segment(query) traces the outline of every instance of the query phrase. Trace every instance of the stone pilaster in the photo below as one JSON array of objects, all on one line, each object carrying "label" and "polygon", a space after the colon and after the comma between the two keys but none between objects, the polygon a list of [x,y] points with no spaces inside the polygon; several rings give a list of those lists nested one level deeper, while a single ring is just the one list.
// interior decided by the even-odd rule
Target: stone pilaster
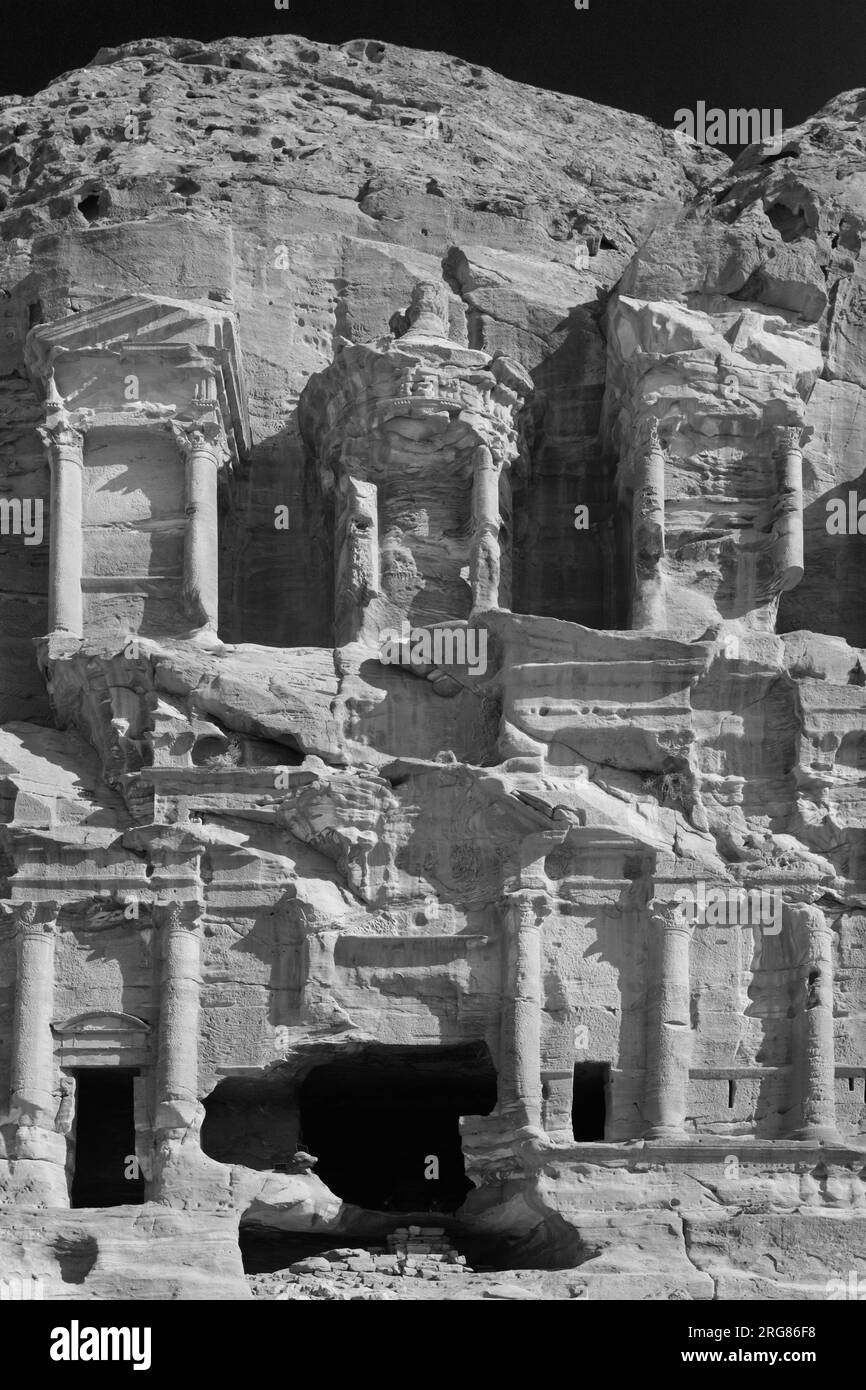
[{"label": "stone pilaster", "polygon": [[526,888],[511,894],[505,901],[503,913],[504,973],[499,1079],[499,1112],[511,1129],[541,1129],[541,1022],[542,1000],[542,946],[540,904],[542,900],[538,892]]},{"label": "stone pilaster", "polygon": [[777,428],[774,457],[776,467],[777,497],[775,512],[773,553],[775,586],[780,592],[791,589],[802,581],[804,570],[803,493],[802,462],[803,456],[801,441],[803,432],[801,427]]},{"label": "stone pilaster", "polygon": [[501,523],[500,508],[500,468],[487,445],[479,445],[473,454],[472,539],[470,556],[470,574],[473,609],[481,610],[498,608],[500,603],[501,551],[499,536]]},{"label": "stone pilaster", "polygon": [[82,566],[83,556],[83,473],[85,420],[60,409],[51,414],[38,432],[48,454],[51,479],[50,552],[49,559],[49,628],[52,633],[78,638],[83,636]]},{"label": "stone pilaster", "polygon": [[54,1047],[51,1026],[53,1011],[55,950],[57,907],[55,903],[28,903],[20,907],[17,925],[17,964],[12,1035],[10,1118],[20,1125],[53,1130],[56,1109]]},{"label": "stone pilaster", "polygon": [[811,1140],[838,1141],[835,1089],[835,1052],[834,1048],[832,930],[823,912],[813,905],[801,904],[790,908],[790,923],[797,943],[800,962],[802,1009],[795,1032],[797,1051],[794,1070],[799,1092],[800,1127],[796,1137]]},{"label": "stone pilaster", "polygon": [[183,593],[186,610],[195,628],[203,632],[216,634],[218,623],[219,595],[218,564],[219,537],[218,516],[218,472],[228,454],[221,426],[213,421],[186,425],[172,421],[172,429],[185,462],[186,524]]},{"label": "stone pilaster", "polygon": [[645,1138],[655,1140],[682,1141],[688,1138],[683,1125],[686,1117],[692,1036],[690,1013],[690,944],[693,927],[678,911],[678,903],[656,900],[649,904],[650,933],[648,957],[647,1011],[647,1048],[644,1101]]},{"label": "stone pilaster", "polygon": [[198,1050],[201,974],[201,905],[194,902],[154,906],[153,919],[159,933],[162,966],[159,1003],[158,1063],[156,1130],[184,1128],[193,1122],[198,1109]]},{"label": "stone pilaster", "polygon": [[632,544],[634,575],[634,592],[632,612],[632,628],[663,629],[666,621],[664,586],[661,564],[665,551],[665,457],[658,435],[658,421],[652,418],[649,442],[639,455],[635,466],[632,517]]}]

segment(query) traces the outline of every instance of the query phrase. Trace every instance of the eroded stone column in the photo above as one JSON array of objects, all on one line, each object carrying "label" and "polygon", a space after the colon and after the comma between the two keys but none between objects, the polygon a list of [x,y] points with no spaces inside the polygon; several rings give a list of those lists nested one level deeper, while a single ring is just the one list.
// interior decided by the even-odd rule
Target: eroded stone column
[{"label": "eroded stone column", "polygon": [[54,1047],[51,1025],[53,1013],[54,971],[57,907],[54,902],[22,905],[18,914],[17,966],[12,1037],[10,1118],[21,1125],[53,1129],[56,1109]]},{"label": "eroded stone column", "polygon": [[227,454],[221,428],[214,422],[190,426],[172,422],[172,429],[185,461],[186,527],[184,546],[184,569],[183,594],[186,611],[194,626],[206,633],[217,631],[219,610],[218,554],[219,546],[218,503],[218,472]]},{"label": "eroded stone column", "polygon": [[345,474],[340,478],[339,497],[341,512],[339,521],[336,587],[337,593],[337,644],[341,645],[356,640],[363,629],[366,606],[380,591],[378,489],[374,483]]},{"label": "eroded stone column", "polygon": [[813,905],[801,904],[790,908],[790,927],[796,934],[801,964],[803,1011],[799,1021],[799,1046],[794,1071],[799,1083],[801,1125],[797,1138],[835,1141],[839,1139],[836,1114],[834,1026],[833,1019],[833,969],[832,954],[833,932],[823,912]]},{"label": "eroded stone column", "polygon": [[632,627],[662,629],[665,625],[666,617],[664,587],[661,564],[665,551],[665,455],[658,436],[658,421],[652,418],[648,447],[638,457],[635,467],[632,518],[632,542],[634,573],[634,592],[632,616]]},{"label": "eroded stone column", "polygon": [[473,609],[491,609],[500,607],[501,554],[499,536],[501,524],[500,505],[500,469],[490,449],[485,445],[478,445],[473,454],[472,537],[470,560],[470,576]]},{"label": "eroded stone column", "polygon": [[684,1126],[687,1108],[692,1035],[690,1013],[690,943],[693,925],[682,917],[675,902],[655,900],[649,904],[650,933],[648,957],[647,1012],[647,1051],[644,1100],[645,1138],[681,1141],[687,1138]]},{"label": "eroded stone column", "polygon": [[162,965],[160,992],[156,1130],[183,1128],[193,1123],[198,1107],[198,1056],[201,968],[201,904],[194,903],[155,905],[153,912],[154,923],[159,932]]},{"label": "eroded stone column", "polygon": [[802,581],[804,570],[803,493],[802,465],[803,457],[801,442],[803,430],[799,427],[777,429],[774,457],[777,473],[777,498],[775,513],[773,555],[776,586],[780,592],[791,589]]},{"label": "eroded stone column", "polygon": [[83,472],[85,421],[75,421],[63,411],[37,430],[48,453],[51,478],[50,550],[49,561],[49,631],[79,638],[83,635],[82,565],[83,559]]},{"label": "eroded stone column", "polygon": [[536,890],[521,890],[506,898],[503,915],[505,961],[499,1087],[499,1106],[501,1117],[515,1129],[541,1129],[541,1037],[542,975],[541,898]]}]

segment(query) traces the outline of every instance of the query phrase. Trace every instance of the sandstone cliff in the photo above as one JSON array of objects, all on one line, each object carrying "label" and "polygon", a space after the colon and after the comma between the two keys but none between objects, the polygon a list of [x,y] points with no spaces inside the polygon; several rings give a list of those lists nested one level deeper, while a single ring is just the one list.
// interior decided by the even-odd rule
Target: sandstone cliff
[{"label": "sandstone cliff", "polygon": [[[71,1076],[108,1058],[136,1075],[136,1143],[149,1199],[203,1215],[163,1229],[193,1268],[195,1238],[224,1247],[227,1210],[250,1228],[381,1242],[385,1206],[409,1212],[424,1182],[403,1180],[398,1127],[360,1182],[329,1149],[347,1095],[379,1117],[395,1106],[462,1115],[446,1223],[454,1238],[500,1241],[498,1263],[581,1268],[596,1296],[820,1297],[828,1275],[862,1260],[866,1058],[864,716],[863,538],[827,528],[828,504],[862,486],[864,91],[841,95],[774,149],[752,146],[736,163],[639,117],[513,83],[460,60],[359,40],[334,48],[291,38],[144,41],[105,51],[34,98],[0,101],[0,497],[44,502],[44,543],[0,536],[0,932],[0,1191],[13,1207],[65,1208],[75,1152]],[[382,657],[381,634],[404,620],[484,638],[484,663]],[[673,905],[708,885],[773,901],[772,918],[685,931]],[[116,1284],[97,1266],[89,1292],[128,1291],[133,1234],[101,1214],[88,1229],[116,1253]],[[46,1252],[24,1211],[9,1236],[34,1270]],[[311,1131],[325,1154],[317,1176],[285,1159]],[[77,467],[76,527],[49,503]],[[194,416],[179,418],[177,384],[195,379]],[[71,602],[56,558],[79,566]],[[242,1290],[237,1266],[217,1292]],[[118,394],[129,373],[144,396]]]}]

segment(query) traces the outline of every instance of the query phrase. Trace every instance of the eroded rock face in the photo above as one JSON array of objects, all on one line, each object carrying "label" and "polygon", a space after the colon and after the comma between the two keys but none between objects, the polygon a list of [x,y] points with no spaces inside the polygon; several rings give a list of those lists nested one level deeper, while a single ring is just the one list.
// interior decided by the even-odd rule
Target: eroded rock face
[{"label": "eroded rock face", "polygon": [[[361,41],[335,48],[286,38],[126,44],[33,98],[0,107],[0,398],[5,497],[43,504],[44,536],[3,535],[0,761],[0,1192],[30,1276],[48,1256],[20,1210],[38,1207],[115,1250],[109,1284],[75,1265],[76,1296],[145,1296],[146,1276],[124,1272],[145,1227],[108,1205],[123,1176],[179,1220],[178,1296],[208,1296],[195,1245],[236,1231],[379,1249],[406,1219],[443,1222],[452,1244],[484,1242],[484,1264],[574,1270],[592,1297],[824,1297],[827,1280],[856,1267],[866,1194],[863,802],[864,670],[856,595],[862,337],[858,322],[864,93],[840,96],[771,156],[754,146],[736,164],[639,118],[521,87],[464,62]],[[760,1262],[744,1210],[779,1250],[809,1234],[810,1261]],[[71,1212],[85,1175],[105,1210]],[[826,525],[838,497],[855,533]],[[219,1296],[243,1290],[235,1263]]]}]

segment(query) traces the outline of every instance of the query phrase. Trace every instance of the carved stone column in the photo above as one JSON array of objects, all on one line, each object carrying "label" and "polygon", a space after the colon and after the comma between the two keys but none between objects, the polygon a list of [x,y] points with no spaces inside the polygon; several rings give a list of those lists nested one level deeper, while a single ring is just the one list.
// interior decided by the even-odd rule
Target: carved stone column
[{"label": "carved stone column", "polygon": [[365,610],[371,599],[380,592],[378,489],[374,483],[345,474],[340,478],[338,499],[341,512],[338,527],[336,590],[337,645],[341,645],[356,640],[364,628]]},{"label": "carved stone column", "polygon": [[167,906],[155,905],[154,922],[159,931],[162,963],[159,1010],[157,1101],[156,1129],[186,1128],[192,1121],[198,1108],[198,1051],[201,972],[201,906],[196,903],[172,903]]},{"label": "carved stone column", "polygon": [[632,614],[632,627],[662,629],[666,622],[665,601],[661,563],[665,550],[665,455],[658,436],[658,421],[653,417],[648,446],[639,456],[635,466],[632,520],[632,540],[634,575],[634,594]]},{"label": "carved stone column", "polygon": [[499,1087],[499,1111],[505,1122],[515,1129],[541,1128],[541,1049],[542,959],[541,921],[538,907],[539,893],[534,890],[520,890],[506,898],[503,916],[505,958]]},{"label": "carved stone column", "polygon": [[791,929],[795,932],[801,963],[803,1011],[798,1021],[798,1054],[794,1067],[799,1089],[801,1126],[795,1137],[812,1140],[838,1141],[835,1089],[835,1053],[834,1049],[832,931],[823,912],[815,906],[803,904],[790,908]]},{"label": "carved stone column", "polygon": [[486,445],[479,445],[473,454],[472,537],[470,560],[470,573],[473,609],[481,610],[498,608],[500,601],[501,550],[499,536],[501,523],[500,508],[500,468],[491,451]]},{"label": "carved stone column", "polygon": [[50,551],[49,560],[49,631],[80,638],[83,634],[82,566],[83,552],[83,469],[85,422],[60,409],[37,430],[48,453],[51,477]]},{"label": "carved stone column", "polygon": [[193,626],[206,632],[217,632],[219,601],[218,562],[219,535],[218,520],[218,472],[228,453],[221,427],[215,421],[184,425],[172,420],[172,431],[185,460],[186,524],[183,593],[185,606]]},{"label": "carved stone column", "polygon": [[801,427],[777,428],[774,457],[777,473],[777,499],[775,513],[773,554],[776,588],[781,591],[792,589],[802,580],[804,571],[803,496],[802,464],[803,460],[801,441],[803,432]]},{"label": "carved stone column", "polygon": [[53,1012],[54,970],[57,903],[28,903],[19,908],[14,1012],[11,1044],[11,1094],[10,1117],[19,1124],[53,1129],[56,1110],[54,1048],[51,1026]]},{"label": "carved stone column", "polygon": [[649,1139],[682,1141],[687,1138],[684,1125],[687,1110],[689,1071],[692,1043],[690,1011],[690,943],[693,925],[681,917],[676,902],[655,900],[649,904],[650,935],[648,958],[647,1007],[647,1049],[644,1099],[645,1137]]}]

